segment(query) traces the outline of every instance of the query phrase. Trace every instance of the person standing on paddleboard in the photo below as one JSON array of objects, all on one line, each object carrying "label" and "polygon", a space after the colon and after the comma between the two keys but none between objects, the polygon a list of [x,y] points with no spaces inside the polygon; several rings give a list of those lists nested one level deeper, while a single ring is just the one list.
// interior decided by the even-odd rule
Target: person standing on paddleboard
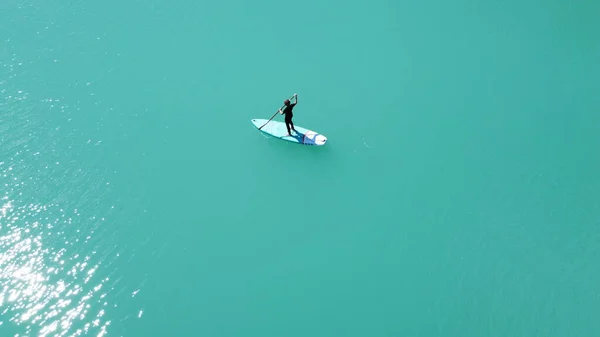
[{"label": "person standing on paddleboard", "polygon": [[294,127],[292,120],[293,116],[293,109],[298,102],[297,95],[298,94],[294,94],[293,98],[295,103],[291,103],[289,99],[287,99],[283,102],[285,106],[282,111],[280,108],[279,112],[280,114],[285,115],[285,122],[288,133],[287,137],[288,136],[291,136],[290,126],[294,132],[297,132],[295,128]]}]

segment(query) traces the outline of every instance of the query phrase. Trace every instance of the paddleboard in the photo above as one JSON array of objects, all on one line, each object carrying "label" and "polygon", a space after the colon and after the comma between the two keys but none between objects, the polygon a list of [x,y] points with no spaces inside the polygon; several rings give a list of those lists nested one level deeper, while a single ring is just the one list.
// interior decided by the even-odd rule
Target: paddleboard
[{"label": "paddleboard", "polygon": [[[295,125],[296,132],[292,131],[291,136],[286,136],[288,132],[285,123],[271,120],[269,123],[267,119],[252,119],[252,123],[257,129],[264,125],[260,131],[282,140],[305,145],[322,146],[327,142],[327,137],[314,131],[303,128]],[[265,126],[264,124],[268,122]]]}]

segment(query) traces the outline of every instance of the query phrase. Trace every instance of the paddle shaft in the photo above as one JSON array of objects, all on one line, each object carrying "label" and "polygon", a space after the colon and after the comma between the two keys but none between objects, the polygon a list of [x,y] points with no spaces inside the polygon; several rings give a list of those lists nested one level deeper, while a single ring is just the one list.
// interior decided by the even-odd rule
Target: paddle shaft
[{"label": "paddle shaft", "polygon": [[[285,105],[281,105],[283,106],[279,109],[278,110],[267,122],[257,129],[259,129],[259,130],[271,121],[279,112]],[[295,96],[293,96],[289,98],[290,100]]]}]

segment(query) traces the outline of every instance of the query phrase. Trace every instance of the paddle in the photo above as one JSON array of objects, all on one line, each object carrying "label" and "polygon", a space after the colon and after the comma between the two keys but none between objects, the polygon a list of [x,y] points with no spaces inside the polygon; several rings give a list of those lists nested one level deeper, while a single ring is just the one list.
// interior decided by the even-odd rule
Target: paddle
[{"label": "paddle", "polygon": [[[259,130],[271,121],[279,112],[285,105],[285,104],[279,109],[278,110],[265,124],[264,124],[260,127],[257,129]],[[293,96],[288,99],[290,100],[295,96]]]}]

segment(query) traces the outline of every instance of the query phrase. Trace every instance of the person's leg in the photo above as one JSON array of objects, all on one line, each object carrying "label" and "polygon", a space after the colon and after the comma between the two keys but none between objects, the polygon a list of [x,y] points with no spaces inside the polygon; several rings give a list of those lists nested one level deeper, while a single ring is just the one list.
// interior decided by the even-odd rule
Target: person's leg
[{"label": "person's leg", "polygon": [[287,119],[287,121],[290,125],[292,130],[296,132],[297,132],[294,126],[292,119],[293,119],[293,115],[290,115]]},{"label": "person's leg", "polygon": [[291,122],[290,120],[286,118],[285,122],[288,133],[288,135],[292,136],[291,135],[290,126]]}]

